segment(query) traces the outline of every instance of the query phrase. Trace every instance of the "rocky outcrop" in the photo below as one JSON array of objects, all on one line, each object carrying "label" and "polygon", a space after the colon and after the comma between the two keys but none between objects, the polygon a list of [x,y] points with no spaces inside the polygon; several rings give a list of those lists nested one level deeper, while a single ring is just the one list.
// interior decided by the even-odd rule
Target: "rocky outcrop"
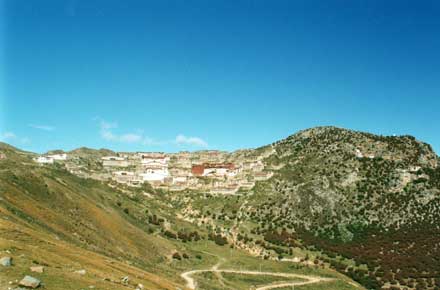
[{"label": "rocky outcrop", "polygon": [[19,287],[20,286],[26,287],[34,289],[39,287],[41,285],[41,281],[33,277],[29,276],[25,276],[19,283]]},{"label": "rocky outcrop", "polygon": [[43,273],[44,271],[44,267],[42,266],[32,266],[34,267],[30,267],[31,272],[39,273]]},{"label": "rocky outcrop", "polygon": [[0,265],[5,266],[3,267],[8,267],[12,266],[12,258],[10,257],[2,257],[0,260]]}]

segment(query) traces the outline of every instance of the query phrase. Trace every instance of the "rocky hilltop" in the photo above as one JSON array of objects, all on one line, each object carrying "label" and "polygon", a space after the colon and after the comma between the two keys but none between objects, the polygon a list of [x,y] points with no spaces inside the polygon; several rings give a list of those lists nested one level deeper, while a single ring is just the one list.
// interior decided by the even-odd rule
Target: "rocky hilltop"
[{"label": "rocky hilltop", "polygon": [[[348,226],[362,227],[372,225],[397,228],[417,222],[431,222],[438,221],[438,210],[436,201],[440,195],[438,184],[438,158],[429,145],[418,141],[411,136],[385,137],[331,127],[321,127],[300,132],[286,139],[273,144],[276,153],[265,160],[269,167],[278,168],[274,177],[270,180],[271,191],[281,198],[279,210],[285,220],[295,223],[308,230],[319,226],[319,231],[329,233],[333,237],[339,236],[343,240],[349,240],[351,235],[347,229]],[[330,229],[336,225],[338,229]]]},{"label": "rocky hilltop", "polygon": [[[428,289],[436,283],[439,288],[440,281],[432,279],[440,277],[440,175],[439,158],[428,144],[421,142],[410,136],[388,137],[330,127],[323,127],[303,131],[272,145],[276,153],[265,161],[270,165],[280,168],[271,180],[264,185],[271,194],[271,200],[259,205],[256,209],[256,216],[265,221],[264,226],[290,229],[297,233],[306,243],[317,247],[330,255],[341,255],[367,265],[368,271],[356,279],[362,281],[364,275],[372,278],[370,282],[364,282],[368,287],[391,286],[406,288]],[[355,278],[360,275],[348,267],[334,263],[336,268]]]}]

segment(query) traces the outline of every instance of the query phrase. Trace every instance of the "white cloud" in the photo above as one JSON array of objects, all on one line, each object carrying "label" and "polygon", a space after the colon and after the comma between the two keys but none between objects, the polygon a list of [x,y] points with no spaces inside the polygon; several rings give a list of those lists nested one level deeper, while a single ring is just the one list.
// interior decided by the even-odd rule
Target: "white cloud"
[{"label": "white cloud", "polygon": [[100,133],[101,138],[107,141],[123,143],[140,144],[146,146],[161,146],[169,144],[173,145],[185,146],[208,147],[207,142],[202,139],[198,137],[188,137],[182,134],[177,135],[174,140],[157,140],[145,135],[143,131],[139,130],[132,132],[117,134],[114,129],[118,128],[118,124],[115,122],[108,122],[96,116],[93,120],[95,121],[99,121]]},{"label": "white cloud", "polygon": [[156,140],[152,138],[148,137],[144,137],[141,143],[146,146],[159,146],[164,145],[170,142]]},{"label": "white cloud", "polygon": [[55,127],[47,125],[30,124],[28,126],[33,128],[36,129],[47,131],[51,131],[55,130]]},{"label": "white cloud", "polygon": [[30,139],[26,137],[18,137],[15,133],[8,131],[7,132],[1,133],[0,136],[0,140],[4,141],[17,143],[17,142],[21,144],[26,144],[30,143]]},{"label": "white cloud", "polygon": [[117,128],[118,126],[116,122],[107,122],[101,119],[100,124],[100,134],[102,138],[108,141],[118,142],[125,143],[139,143],[142,141],[144,137],[143,137],[142,133],[135,133],[115,134],[112,129]]},{"label": "white cloud", "polygon": [[198,137],[188,137],[182,134],[178,134],[175,139],[175,143],[179,145],[189,145],[193,146],[206,147],[208,146],[207,142],[202,139]]},{"label": "white cloud", "polygon": [[118,138],[112,133],[113,132],[103,129],[102,128],[100,134],[102,138],[108,141],[114,141]]},{"label": "white cloud", "polygon": [[121,142],[132,143],[137,143],[141,141],[142,140],[142,136],[138,134],[130,133],[119,136],[119,138]]},{"label": "white cloud", "polygon": [[101,119],[100,124],[101,129],[106,130],[114,128],[117,128],[118,126],[116,122],[107,122],[103,120],[102,121]]},{"label": "white cloud", "polygon": [[6,132],[2,134],[3,139],[15,139],[17,136],[12,132]]}]

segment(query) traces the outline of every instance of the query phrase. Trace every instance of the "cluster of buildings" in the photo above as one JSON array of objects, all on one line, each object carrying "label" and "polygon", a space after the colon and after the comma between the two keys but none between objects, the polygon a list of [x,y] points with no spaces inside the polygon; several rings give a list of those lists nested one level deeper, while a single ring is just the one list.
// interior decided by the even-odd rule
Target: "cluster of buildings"
[{"label": "cluster of buildings", "polygon": [[241,167],[237,167],[232,163],[203,163],[205,164],[193,165],[191,171],[194,176],[200,176],[221,177],[226,176],[231,177],[235,176],[241,171]]},{"label": "cluster of buildings", "polygon": [[182,152],[172,154],[158,153],[122,153],[117,156],[108,156],[102,157],[102,162],[103,166],[106,171],[111,171],[111,179],[119,183],[126,184],[130,186],[138,186],[145,182],[150,183],[153,187],[166,189],[171,191],[192,190],[196,190],[221,194],[233,194],[241,189],[250,189],[255,185],[255,181],[267,179],[271,177],[272,173],[264,170],[264,164],[260,159],[256,158],[240,159],[233,162],[226,159],[230,158],[229,153],[218,151],[203,151],[194,153]]},{"label": "cluster of buildings", "polygon": [[166,182],[170,175],[168,170],[170,158],[162,153],[125,153],[118,156],[106,156],[101,158],[104,169],[111,172],[112,179],[118,182],[134,186],[147,182],[157,186]]},{"label": "cluster of buildings", "polygon": [[35,158],[36,163],[49,164],[59,160],[64,160],[69,171],[80,176],[102,180],[109,180],[130,186],[139,186],[147,182],[156,188],[161,188],[172,191],[195,190],[220,194],[233,194],[242,189],[250,189],[254,186],[256,181],[270,178],[273,174],[266,170],[260,157],[238,157],[222,151],[209,150],[209,151],[170,153],[150,152],[118,153],[113,156],[94,157],[95,164],[99,164],[99,168],[91,170],[82,165],[78,165],[78,158],[64,154],[43,155]]},{"label": "cluster of buildings", "polygon": [[60,154],[42,155],[35,158],[34,159],[37,163],[44,164],[51,164],[55,162],[56,161],[63,161],[67,160],[67,155],[66,153],[62,153]]}]

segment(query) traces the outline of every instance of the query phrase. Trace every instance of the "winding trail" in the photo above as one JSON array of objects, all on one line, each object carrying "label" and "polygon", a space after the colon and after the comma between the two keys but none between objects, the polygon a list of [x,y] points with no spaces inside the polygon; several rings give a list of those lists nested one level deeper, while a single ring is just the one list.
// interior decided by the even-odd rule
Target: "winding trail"
[{"label": "winding trail", "polygon": [[194,270],[185,272],[180,275],[187,283],[187,287],[191,289],[196,289],[197,285],[195,280],[191,275],[209,272],[216,273],[229,273],[249,275],[262,275],[279,277],[286,278],[299,278],[307,281],[286,282],[274,283],[256,288],[255,290],[267,290],[285,287],[298,286],[316,283],[325,282],[333,280],[332,278],[327,278],[316,276],[312,276],[297,274],[274,272],[246,271],[235,270],[229,269],[218,269],[219,263],[209,269],[201,270]]}]

